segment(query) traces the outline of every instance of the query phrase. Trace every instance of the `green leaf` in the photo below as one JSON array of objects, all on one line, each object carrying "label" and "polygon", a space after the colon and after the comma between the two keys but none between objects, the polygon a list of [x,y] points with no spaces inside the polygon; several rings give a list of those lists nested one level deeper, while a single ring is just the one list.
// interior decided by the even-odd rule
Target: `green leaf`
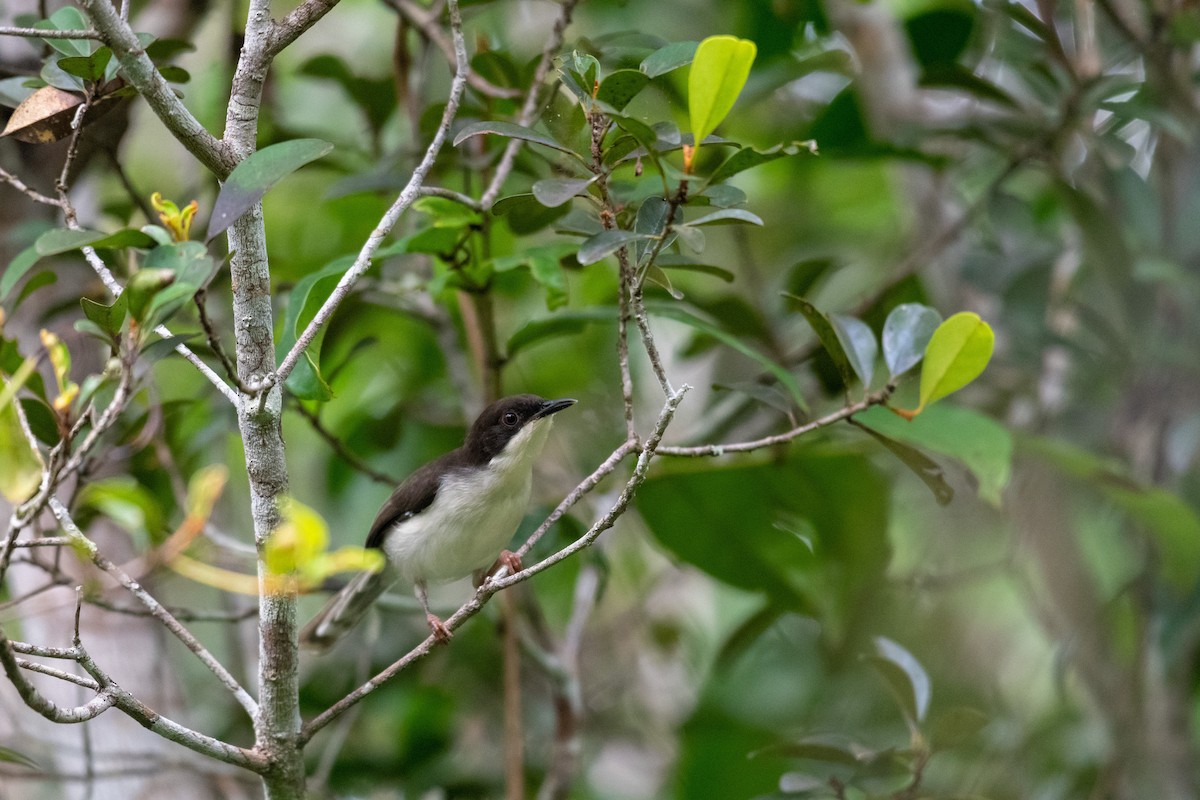
[{"label": "green leaf", "polygon": [[906,649],[894,641],[878,635],[874,640],[874,653],[866,657],[887,682],[893,691],[907,719],[913,724],[922,722],[928,710],[931,694],[931,684],[927,673],[918,660]]},{"label": "green leaf", "polygon": [[942,467],[916,448],[884,435],[864,424],[858,419],[852,418],[848,421],[869,435],[891,452],[909,469],[923,481],[933,494],[938,505],[947,505],[954,498],[954,489],[946,482]]},{"label": "green leaf", "polygon": [[257,204],[269,189],[279,181],[304,165],[329,153],[334,148],[331,143],[317,139],[297,139],[269,146],[249,155],[237,165],[224,181],[213,207],[205,240],[209,242]]},{"label": "green leaf", "polygon": [[485,120],[470,124],[461,129],[455,138],[453,144],[457,146],[467,139],[481,134],[493,134],[508,138],[521,140],[551,148],[579,158],[574,151],[546,134],[535,131],[529,128],[512,123],[500,121],[489,121]]},{"label": "green leaf", "polygon": [[[282,330],[276,346],[277,360],[281,360],[288,352],[352,263],[352,259],[342,258],[332,262],[322,269],[304,276],[293,288],[289,296]],[[319,373],[319,356],[326,328],[322,328],[305,352],[306,358],[298,360],[295,368],[286,381],[287,389],[300,399],[325,401],[332,398],[332,392]]]},{"label": "green leaf", "polygon": [[554,252],[548,252],[544,249],[539,248],[529,252],[528,259],[530,274],[534,279],[544,290],[547,309],[553,311],[567,305],[568,299],[567,287],[565,275],[561,265],[559,256]]},{"label": "green leaf", "polygon": [[106,305],[95,302],[87,298],[81,298],[80,302],[85,316],[101,330],[108,335],[109,340],[114,340],[120,331],[126,314],[126,296],[124,292],[112,305]]},{"label": "green leaf", "polygon": [[102,81],[105,77],[105,73],[112,56],[112,51],[107,47],[101,47],[93,53],[87,56],[71,56],[62,58],[57,61],[58,67],[66,73],[80,78],[87,82],[94,83]]},{"label": "green leaf", "polygon": [[794,375],[780,365],[725,331],[676,305],[655,303],[647,305],[654,314],[681,322],[713,338],[753,360],[773,375],[788,391],[792,399],[800,409],[807,410],[807,404]]},{"label": "green leaf", "polygon": [[637,94],[641,92],[650,81],[650,77],[638,70],[628,69],[614,71],[602,81],[596,95],[596,100],[604,103],[617,111],[621,111]]},{"label": "green leaf", "polygon": [[888,366],[890,377],[894,379],[912,368],[923,358],[925,350],[934,332],[941,322],[941,316],[934,308],[918,303],[906,303],[897,306],[890,312],[883,327],[882,340],[885,362]]},{"label": "green leaf", "polygon": [[145,324],[148,320],[147,315],[152,302],[156,296],[174,283],[177,277],[174,271],[167,269],[149,269],[143,268],[134,273],[131,277],[122,296],[127,296],[127,307],[132,318],[141,324]]},{"label": "green leaf", "polygon": [[780,144],[766,150],[760,150],[750,147],[743,147],[732,154],[715,169],[708,179],[710,184],[717,184],[739,173],[783,157],[795,155],[801,152],[815,154],[815,144],[811,142],[794,142],[787,144]]},{"label": "green leaf", "polygon": [[745,203],[747,199],[745,192],[735,186],[728,184],[710,184],[695,196],[707,198],[713,207],[728,208],[738,206]]},{"label": "green leaf", "polygon": [[142,268],[149,269],[166,269],[175,273],[177,282],[198,288],[204,286],[211,277],[216,266],[206,247],[198,241],[187,241],[154,247],[147,255]]},{"label": "green leaf", "polygon": [[727,208],[703,216],[686,224],[690,227],[701,227],[705,225],[747,223],[760,226],[764,224],[762,219],[753,213],[743,209]]},{"label": "green leaf", "polygon": [[547,318],[528,322],[520,328],[511,336],[506,345],[507,356],[511,358],[520,351],[540,342],[553,338],[581,333],[587,326],[600,322],[611,323],[615,321],[615,311],[607,307],[593,307],[559,313]]},{"label": "green leaf", "polygon": [[891,438],[958,459],[970,470],[977,480],[979,497],[993,506],[1000,506],[1001,496],[1011,477],[1013,450],[1012,434],[1005,427],[991,418],[972,410],[952,405],[941,404],[930,408],[908,421],[885,409],[877,407],[856,415],[855,419]]},{"label": "green leaf", "polygon": [[731,110],[747,79],[756,54],[756,47],[753,42],[730,36],[713,36],[702,41],[695,52],[688,81],[688,96],[689,116],[694,141],[698,144],[716,128]]},{"label": "green leaf", "polygon": [[480,214],[469,207],[448,198],[431,196],[418,199],[412,206],[413,210],[429,216],[434,228],[463,228],[480,222]]},{"label": "green leaf", "polygon": [[947,319],[933,333],[925,352],[921,378],[919,405],[915,413],[921,412],[927,405],[964,387],[981,374],[991,357],[994,346],[994,332],[976,313],[960,312]]},{"label": "green leaf", "polygon": [[558,207],[584,192],[587,187],[599,176],[593,176],[592,178],[582,179],[546,179],[535,182],[532,187],[532,193],[539,203],[547,207]]},{"label": "green leaf", "polygon": [[[40,29],[65,31],[66,30],[84,30],[90,28],[91,24],[80,10],[73,6],[65,6],[57,11],[48,18],[35,23],[33,27]],[[88,40],[72,40],[56,38],[47,36],[42,38],[49,46],[66,56],[88,56],[96,45]]]},{"label": "green leaf", "polygon": [[729,270],[709,264],[699,263],[687,256],[671,254],[660,254],[656,260],[655,266],[664,270],[676,270],[704,274],[719,278],[729,284],[735,280],[735,274]]},{"label": "green leaf", "polygon": [[962,744],[973,737],[988,724],[989,718],[984,712],[974,708],[962,706],[954,706],[935,716],[932,723],[929,738],[933,750],[945,750]]},{"label": "green leaf", "polygon": [[16,393],[34,372],[38,362],[36,356],[25,359],[12,376],[4,379],[3,388],[0,392],[0,493],[9,503],[16,505],[26,500],[38,489],[42,477],[43,463],[39,452],[31,448],[21,426],[16,407]]},{"label": "green leaf", "polygon": [[875,362],[878,352],[878,345],[873,332],[867,324],[855,318],[842,315],[830,315],[829,320],[842,346],[851,366],[865,388],[870,388]]},{"label": "green leaf", "polygon": [[689,41],[670,43],[656,51],[642,61],[639,68],[650,78],[654,78],[691,63],[699,46],[699,42]]},{"label": "green leaf", "polygon": [[140,537],[143,546],[159,540],[168,525],[158,499],[144,486],[130,476],[121,476],[87,483],[80,492],[76,504],[82,508],[89,508],[108,517],[134,536]]},{"label": "green leaf", "polygon": [[38,261],[41,257],[37,251],[36,244],[25,248],[11,261],[0,279],[0,301],[5,300],[14,287],[20,280]]},{"label": "green leaf", "polygon": [[646,198],[638,209],[634,226],[634,232],[648,238],[638,240],[636,247],[636,264],[642,267],[644,259],[653,248],[654,240],[661,237],[667,226],[667,219],[670,208],[669,202],[660,196],[655,195]]},{"label": "green leaf", "polygon": [[803,314],[816,334],[821,344],[830,356],[844,384],[848,389],[856,373],[833,325],[828,317],[804,298],[788,293],[784,293],[785,298]]},{"label": "green leaf", "polygon": [[155,243],[154,239],[141,231],[130,229],[121,230],[111,234],[89,230],[53,229],[42,234],[34,245],[39,257],[55,255],[87,247],[95,249],[121,249],[127,247],[145,248],[152,247]]},{"label": "green leaf", "polygon": [[569,212],[571,207],[565,204],[554,208],[549,208],[538,201],[532,193],[522,193],[500,199],[492,206],[491,213],[496,216],[504,217],[512,232],[519,235],[526,235],[541,230]]},{"label": "green leaf", "polygon": [[631,242],[647,238],[645,235],[623,230],[605,230],[585,240],[580,246],[577,257],[580,264],[586,266],[597,262]]}]

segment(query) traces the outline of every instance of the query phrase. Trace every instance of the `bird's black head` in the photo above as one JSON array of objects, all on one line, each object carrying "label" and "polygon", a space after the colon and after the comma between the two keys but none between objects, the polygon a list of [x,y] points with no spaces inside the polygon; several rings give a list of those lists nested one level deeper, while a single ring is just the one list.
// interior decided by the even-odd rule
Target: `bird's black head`
[{"label": "bird's black head", "polygon": [[489,405],[474,422],[468,434],[464,448],[473,458],[485,463],[501,453],[515,436],[530,425],[574,404],[574,399],[547,400],[534,394],[523,394],[503,398]]}]

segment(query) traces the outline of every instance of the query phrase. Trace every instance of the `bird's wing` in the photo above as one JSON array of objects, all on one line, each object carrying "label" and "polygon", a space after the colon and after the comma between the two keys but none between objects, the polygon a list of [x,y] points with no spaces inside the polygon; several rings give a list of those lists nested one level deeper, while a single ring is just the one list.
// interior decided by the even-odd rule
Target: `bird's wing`
[{"label": "bird's wing", "polygon": [[396,573],[388,568],[380,572],[361,572],[354,576],[299,633],[300,643],[307,648],[319,651],[327,650],[342,635],[359,622],[375,599],[396,580]]},{"label": "bird's wing", "polygon": [[367,537],[366,547],[381,548],[386,531],[393,525],[425,510],[432,504],[437,494],[441,477],[448,471],[460,466],[463,459],[462,450],[455,450],[440,457],[420,468],[399,485],[380,509]]}]

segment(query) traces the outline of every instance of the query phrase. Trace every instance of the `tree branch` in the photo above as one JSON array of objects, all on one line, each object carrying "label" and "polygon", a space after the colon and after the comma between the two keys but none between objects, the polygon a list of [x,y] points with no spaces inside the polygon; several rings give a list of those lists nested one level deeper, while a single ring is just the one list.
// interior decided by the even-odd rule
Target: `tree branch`
[{"label": "tree branch", "polygon": [[0,36],[11,36],[15,37],[72,40],[99,40],[103,38],[99,31],[92,29],[60,30],[26,27],[0,26]]},{"label": "tree branch", "polygon": [[369,267],[374,255],[399,218],[418,197],[422,185],[448,135],[449,129],[457,113],[469,67],[457,0],[451,0],[449,4],[451,28],[456,52],[456,69],[446,106],[439,126],[423,157],[397,199],[384,215],[361,249],[354,263],[344,275],[280,364],[275,375],[264,387],[285,381],[306,349]]},{"label": "tree branch", "polygon": [[208,132],[179,99],[147,55],[129,24],[108,0],[80,0],[99,32],[101,40],[111,48],[125,75],[176,139],[214,174],[223,179],[237,163],[220,140]]},{"label": "tree branch", "polygon": [[302,34],[316,24],[321,18],[335,7],[340,0],[306,0],[302,4],[296,7],[282,19],[271,23],[265,50],[266,59],[271,59],[297,39]]}]

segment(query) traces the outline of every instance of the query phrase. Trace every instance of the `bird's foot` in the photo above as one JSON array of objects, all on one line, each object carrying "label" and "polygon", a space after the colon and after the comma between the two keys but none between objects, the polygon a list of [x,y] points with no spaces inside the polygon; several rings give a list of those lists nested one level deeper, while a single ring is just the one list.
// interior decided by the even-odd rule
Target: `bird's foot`
[{"label": "bird's foot", "polygon": [[522,570],[523,566],[521,558],[518,554],[507,550],[502,550],[498,559],[497,564],[506,567],[510,575],[518,572]]},{"label": "bird's foot", "polygon": [[427,622],[437,643],[444,644],[448,643],[452,637],[452,632],[440,618],[431,613],[427,613]]}]

